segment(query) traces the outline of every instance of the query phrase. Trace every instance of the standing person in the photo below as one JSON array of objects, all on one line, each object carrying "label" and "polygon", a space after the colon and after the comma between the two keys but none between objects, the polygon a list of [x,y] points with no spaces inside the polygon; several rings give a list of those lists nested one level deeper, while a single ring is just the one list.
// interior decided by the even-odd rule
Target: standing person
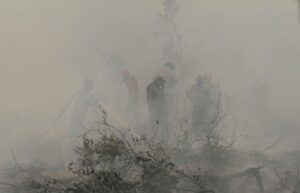
[{"label": "standing person", "polygon": [[187,97],[191,100],[192,104],[192,124],[193,128],[197,131],[197,135],[199,131],[203,132],[207,128],[209,123],[213,118],[216,114],[218,106],[218,94],[214,88],[213,84],[209,78],[205,76],[199,75],[196,79],[196,84],[189,89],[186,93]]},{"label": "standing person", "polygon": [[83,84],[81,88],[76,96],[75,102],[73,110],[71,117],[70,128],[70,136],[73,137],[77,137],[83,133],[82,131],[83,131],[82,125],[83,123],[86,119],[88,114],[88,110],[94,105],[96,105],[98,101],[97,100],[93,93],[92,93],[94,85],[92,80],[88,79],[86,79]]},{"label": "standing person", "polygon": [[169,110],[172,111],[174,103],[174,98],[176,85],[178,84],[178,80],[176,75],[175,66],[172,62],[169,62],[165,63],[163,68],[157,73],[156,78],[158,77],[162,77],[165,81],[165,89],[167,104]]},{"label": "standing person", "polygon": [[161,77],[157,77],[153,82],[148,85],[147,90],[147,99],[149,111],[150,119],[151,126],[153,130],[153,138],[158,140],[162,142],[166,142],[168,139],[168,112],[166,99],[165,95],[165,79]]},{"label": "standing person", "polygon": [[127,88],[128,92],[128,101],[126,113],[127,116],[130,120],[131,121],[137,113],[138,109],[139,99],[139,95],[138,82],[135,76],[131,75],[127,70],[123,70],[121,73],[123,78],[123,82],[124,82]]}]

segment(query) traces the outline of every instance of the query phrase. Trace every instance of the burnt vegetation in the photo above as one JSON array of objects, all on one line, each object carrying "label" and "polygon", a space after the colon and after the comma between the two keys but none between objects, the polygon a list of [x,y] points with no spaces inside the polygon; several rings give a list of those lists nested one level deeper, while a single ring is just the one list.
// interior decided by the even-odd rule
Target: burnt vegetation
[{"label": "burnt vegetation", "polygon": [[[13,154],[13,159],[16,164],[15,168],[6,172],[9,183],[1,181],[1,187],[9,192],[18,193],[89,193],[96,192],[119,193],[211,193],[219,192],[230,193],[243,191],[263,193],[286,192],[297,193],[299,186],[299,171],[296,167],[296,174],[291,171],[287,173],[279,172],[273,168],[281,168],[275,161],[258,152],[249,154],[257,161],[252,163],[253,167],[240,166],[236,172],[231,172],[232,166],[241,164],[239,160],[245,153],[234,150],[235,138],[227,139],[222,136],[223,122],[226,116],[222,104],[219,99],[218,110],[215,116],[209,123],[203,135],[193,141],[189,140],[189,133],[184,133],[183,138],[177,137],[177,144],[173,146],[155,142],[144,135],[133,134],[132,130],[124,129],[119,129],[109,123],[107,112],[100,107],[101,116],[96,124],[95,128],[89,129],[82,135],[82,144],[73,149],[78,158],[70,163],[67,168],[68,177],[57,178],[47,174],[47,168],[41,168],[29,167],[25,169],[20,165]],[[191,148],[195,141],[200,142],[200,147],[196,150]],[[180,127],[188,127],[188,121],[183,121]]]},{"label": "burnt vegetation", "polygon": [[2,183],[2,185],[11,187],[14,192],[47,193],[53,192],[58,193],[87,193],[96,192],[119,193],[130,193],[134,192],[138,193],[169,192],[186,192],[209,193],[215,192],[208,187],[216,182],[216,176],[203,172],[200,168],[186,169],[176,164],[171,158],[174,153],[175,149],[170,147],[165,147],[160,143],[156,143],[150,140],[144,135],[137,137],[122,132],[118,129],[107,122],[107,113],[102,109],[102,114],[101,121],[97,123],[97,129],[88,130],[82,137],[82,146],[76,147],[74,150],[79,157],[68,165],[68,170],[73,173],[73,177],[66,180],[59,180],[44,176],[37,170],[33,168],[16,172],[16,174],[11,174],[13,178],[23,173],[25,175],[24,180],[14,184]]},{"label": "burnt vegetation", "polygon": [[[171,144],[167,142],[159,142],[140,132],[136,132],[132,129],[120,128],[113,125],[108,119],[109,113],[99,105],[100,113],[99,120],[93,128],[85,128],[85,132],[81,137],[81,144],[73,148],[77,158],[69,163],[67,168],[53,170],[46,167],[24,166],[18,162],[12,151],[12,157],[16,167],[7,170],[3,175],[7,178],[0,182],[1,191],[12,193],[94,193],[98,192],[109,193],[241,193],[300,193],[299,176],[299,171],[298,167],[300,158],[299,152],[295,152],[293,167],[288,166],[279,158],[263,153],[277,146],[281,139],[261,151],[255,150],[244,152],[234,147],[240,138],[234,134],[230,137],[225,137],[223,130],[227,127],[226,122],[229,115],[228,111],[229,99],[221,92],[216,92],[210,102],[215,110],[209,121],[200,128],[194,128],[189,119],[185,118],[171,125],[178,128],[170,128],[175,134],[175,142]],[[167,61],[174,61],[177,65],[180,76],[180,81],[184,81],[184,71],[182,39],[176,25],[176,18],[179,12],[179,6],[175,0],[163,0],[164,11],[159,15],[158,30],[154,37],[164,39],[163,58]],[[219,85],[211,83],[215,90],[220,90]],[[137,128],[144,131],[146,128]],[[156,122],[159,128],[159,121]]]}]

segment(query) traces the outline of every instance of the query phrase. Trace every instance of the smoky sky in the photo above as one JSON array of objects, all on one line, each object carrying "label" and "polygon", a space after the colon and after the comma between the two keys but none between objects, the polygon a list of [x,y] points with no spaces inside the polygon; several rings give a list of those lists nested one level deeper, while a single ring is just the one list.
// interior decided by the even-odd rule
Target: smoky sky
[{"label": "smoky sky", "polygon": [[[121,57],[126,67],[138,78],[140,85],[140,94],[145,102],[145,88],[162,65],[162,40],[154,37],[162,8],[162,1],[158,0],[42,0],[1,0],[0,5],[0,87],[1,91],[0,102],[1,152],[5,153],[10,149],[30,142],[32,138],[50,125],[70,98],[80,87],[84,79],[89,78],[95,80],[95,92],[99,98],[109,104],[117,111],[125,106],[126,99],[119,97],[127,90],[120,84],[116,67],[108,63],[106,57],[113,53]],[[282,134],[285,138],[284,147],[295,149],[299,146],[298,137],[300,96],[299,80],[300,64],[299,54],[300,46],[300,29],[297,2],[292,0],[178,0],[179,12],[176,21],[177,28],[183,39],[183,59],[185,83],[185,89],[193,83],[196,75],[205,72],[209,73],[220,82],[223,91],[230,97],[232,106],[231,110],[236,119],[236,127],[249,136],[250,143],[259,142],[263,143],[265,138],[275,138]],[[67,115],[49,135],[54,138],[64,131],[68,123]]]}]

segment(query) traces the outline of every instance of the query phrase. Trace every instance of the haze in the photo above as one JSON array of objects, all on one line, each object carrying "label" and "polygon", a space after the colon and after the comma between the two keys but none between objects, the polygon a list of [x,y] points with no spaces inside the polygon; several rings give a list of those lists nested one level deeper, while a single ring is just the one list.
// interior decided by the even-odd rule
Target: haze
[{"label": "haze", "polygon": [[[100,99],[111,106],[117,112],[123,112],[126,101],[120,93],[127,91],[118,83],[119,79],[114,66],[110,65],[105,58],[112,53],[122,57],[127,68],[136,75],[140,84],[140,93],[145,103],[145,89],[159,68],[163,65],[160,40],[154,37],[157,27],[156,22],[163,7],[160,0],[51,0],[46,1],[34,0],[1,0],[0,5],[0,91],[0,118],[1,140],[0,152],[4,162],[10,158],[10,150],[14,148],[20,157],[25,156],[24,151],[31,148],[32,139],[44,131],[56,118],[70,98],[80,87],[84,79],[89,78],[95,80],[95,92]],[[265,139],[271,141],[279,136],[286,137],[281,149],[299,149],[299,137],[300,89],[299,85],[300,59],[299,55],[300,45],[300,29],[297,4],[295,0],[179,0],[180,9],[177,21],[178,29],[183,38],[183,56],[186,88],[192,84],[197,74],[207,72],[220,82],[222,89],[230,98],[236,127],[240,132],[248,136],[248,146],[260,144],[265,145]],[[39,146],[46,146],[49,141],[57,139],[65,132],[68,126],[68,115],[70,109],[65,117],[39,142]],[[259,110],[263,106],[263,115]],[[147,113],[142,116],[147,120]],[[260,88],[264,88],[261,94]]]}]

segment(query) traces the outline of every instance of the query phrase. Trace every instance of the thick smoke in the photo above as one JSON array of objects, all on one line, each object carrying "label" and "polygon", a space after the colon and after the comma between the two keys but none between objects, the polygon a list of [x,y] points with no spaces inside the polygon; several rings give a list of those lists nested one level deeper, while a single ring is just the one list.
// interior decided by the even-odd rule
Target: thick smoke
[{"label": "thick smoke", "polygon": [[[89,1],[69,0],[62,1],[56,0],[47,1],[31,0],[25,1],[5,0],[0,3],[1,44],[0,53],[0,87],[1,91],[0,104],[1,152],[2,162],[10,161],[10,150],[13,149],[23,159],[47,156],[52,157],[42,150],[49,148],[49,152],[60,147],[54,142],[62,140],[62,136],[66,135],[72,109],[71,106],[56,125],[39,141],[34,140],[50,126],[86,78],[94,80],[96,96],[121,116],[125,111],[127,99],[124,94],[127,90],[120,82],[120,70],[124,67],[137,77],[140,87],[141,105],[146,103],[145,89],[163,64],[162,55],[162,42],[154,37],[158,26],[159,14],[162,10],[162,3],[158,0],[113,0]],[[245,136],[247,149],[255,145],[264,146],[279,137],[286,137],[280,149],[296,149],[299,144],[298,140],[299,130],[298,110],[300,92],[298,84],[300,37],[296,2],[287,0],[257,0],[245,1],[231,0],[225,1],[207,0],[203,1],[191,0],[179,0],[180,11],[176,23],[179,32],[182,36],[184,74],[185,80],[182,92],[192,85],[197,74],[208,73],[215,79],[219,81],[223,91],[229,96],[234,127]],[[140,119],[147,120],[147,107],[143,105]],[[112,56],[119,58],[120,62],[112,62]]]}]

